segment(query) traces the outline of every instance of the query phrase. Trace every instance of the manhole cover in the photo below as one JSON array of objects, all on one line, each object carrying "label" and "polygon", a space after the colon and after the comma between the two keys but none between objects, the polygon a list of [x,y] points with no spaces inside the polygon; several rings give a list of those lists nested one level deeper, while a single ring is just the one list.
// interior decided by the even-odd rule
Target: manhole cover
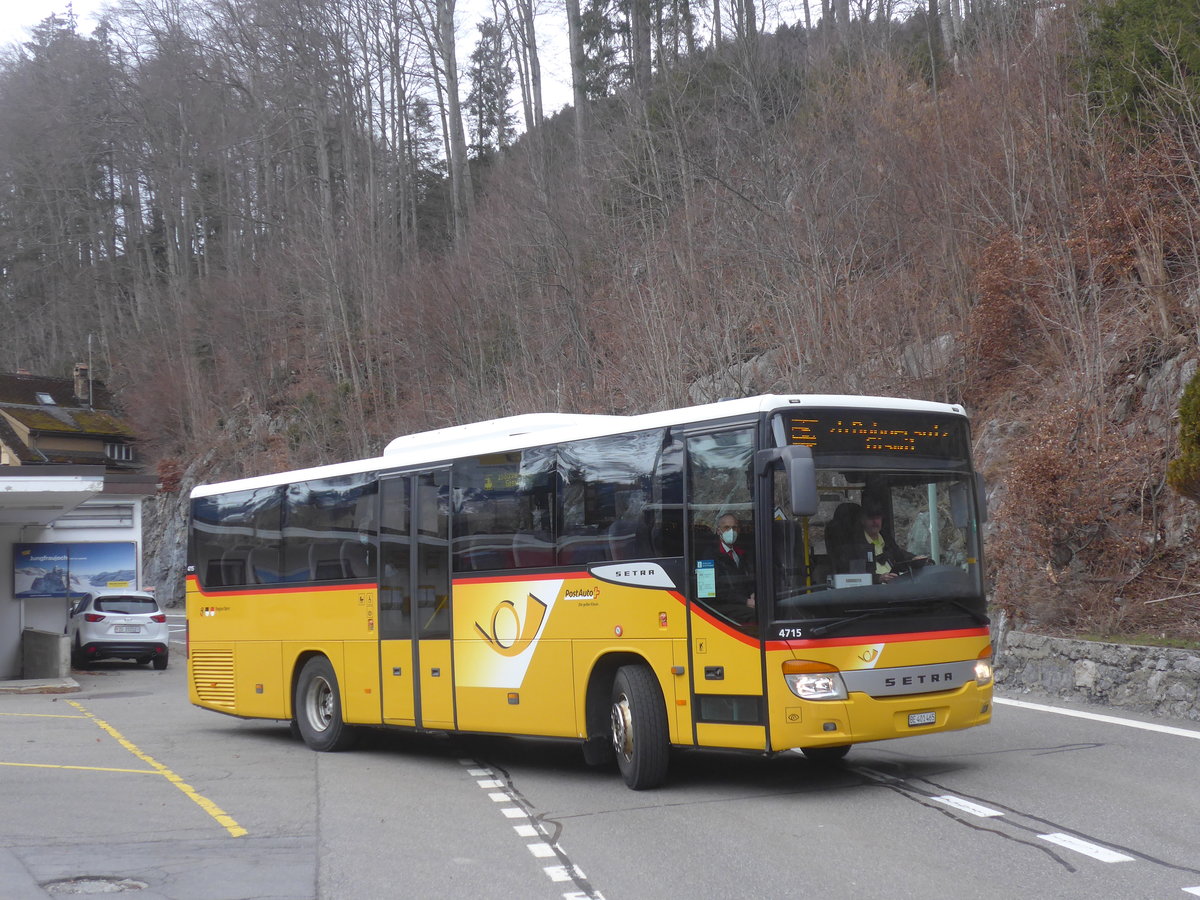
[{"label": "manhole cover", "polygon": [[41,886],[51,895],[92,895],[139,891],[148,887],[147,883],[133,879],[113,876],[80,876],[72,878],[61,879],[45,883]]}]

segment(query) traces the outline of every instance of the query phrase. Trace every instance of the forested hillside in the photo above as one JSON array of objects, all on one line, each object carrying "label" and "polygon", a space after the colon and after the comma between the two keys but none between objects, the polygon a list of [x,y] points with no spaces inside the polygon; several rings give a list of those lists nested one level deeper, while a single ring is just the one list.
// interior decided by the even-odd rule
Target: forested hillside
[{"label": "forested hillside", "polygon": [[823,14],[776,27],[752,5],[567,2],[575,107],[545,119],[532,6],[521,0],[483,28],[470,60],[455,60],[449,0],[127,0],[93,36],[53,18],[0,64],[1,368],[65,373],[96,335],[96,372],[115,388],[169,487],[376,453],[395,434],[526,411],[636,412],[767,391],[899,394],[965,403],[974,415],[977,450],[992,487],[990,562],[997,605],[1016,619],[1045,629],[1200,638],[1200,396],[1180,421],[1179,401],[1200,360],[1200,21],[1192,0],[888,2],[825,0]]}]

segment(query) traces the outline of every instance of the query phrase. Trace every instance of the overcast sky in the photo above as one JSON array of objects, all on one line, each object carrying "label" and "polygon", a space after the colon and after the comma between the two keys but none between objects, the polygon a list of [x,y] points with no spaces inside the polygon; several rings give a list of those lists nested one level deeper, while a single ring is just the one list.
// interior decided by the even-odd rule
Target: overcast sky
[{"label": "overcast sky", "polygon": [[[70,0],[0,0],[0,47],[28,40],[28,30],[52,14],[64,16]],[[539,46],[546,39],[547,46],[541,48],[543,75],[543,100],[547,116],[569,103],[571,98],[565,46],[558,47],[551,28],[540,33]],[[490,15],[490,4],[485,0],[461,0],[457,4],[457,25],[460,80],[464,78],[469,56],[478,39],[476,8],[487,10],[481,15]],[[98,13],[110,0],[73,0],[72,7],[79,22],[78,30],[81,35],[90,35],[95,26]],[[554,14],[548,13],[542,19],[543,29],[553,21]],[[514,105],[519,99],[514,95]]]},{"label": "overcast sky", "polygon": [[[0,44],[6,45],[23,41],[28,38],[28,30],[53,13],[64,17],[69,0],[0,0]],[[85,35],[90,34],[95,25],[94,14],[102,7],[102,0],[74,0],[72,5],[79,22],[79,31]]]}]

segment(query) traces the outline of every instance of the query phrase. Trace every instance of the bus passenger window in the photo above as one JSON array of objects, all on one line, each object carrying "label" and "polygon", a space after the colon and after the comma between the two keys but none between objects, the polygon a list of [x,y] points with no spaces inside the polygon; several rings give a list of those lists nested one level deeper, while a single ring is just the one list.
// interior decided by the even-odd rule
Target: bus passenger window
[{"label": "bus passenger window", "polygon": [[192,511],[193,551],[197,573],[201,573],[205,587],[225,587],[277,582],[279,578],[281,541],[280,525],[282,488],[264,488],[256,490],[232,492],[224,495],[198,498],[193,501]]}]

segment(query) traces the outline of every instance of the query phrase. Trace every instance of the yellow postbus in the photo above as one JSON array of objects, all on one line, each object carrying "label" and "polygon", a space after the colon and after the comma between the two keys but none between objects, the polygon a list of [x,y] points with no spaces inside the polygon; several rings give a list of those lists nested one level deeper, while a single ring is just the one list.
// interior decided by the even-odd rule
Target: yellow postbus
[{"label": "yellow postbus", "polygon": [[967,728],[991,719],[992,670],[980,540],[984,490],[971,465],[969,425],[960,406],[876,397],[769,395],[630,417],[547,414],[519,416],[400,437],[377,458],[196,487],[192,493],[187,595],[190,699],[194,704],[234,716],[291,721],[313,750],[345,750],[365,726],[558,738],[579,742],[589,764],[616,764],[630,788],[654,788],[666,779],[669,747],[728,748],[771,754],[798,749],[814,760],[837,761],[856,743]]}]

